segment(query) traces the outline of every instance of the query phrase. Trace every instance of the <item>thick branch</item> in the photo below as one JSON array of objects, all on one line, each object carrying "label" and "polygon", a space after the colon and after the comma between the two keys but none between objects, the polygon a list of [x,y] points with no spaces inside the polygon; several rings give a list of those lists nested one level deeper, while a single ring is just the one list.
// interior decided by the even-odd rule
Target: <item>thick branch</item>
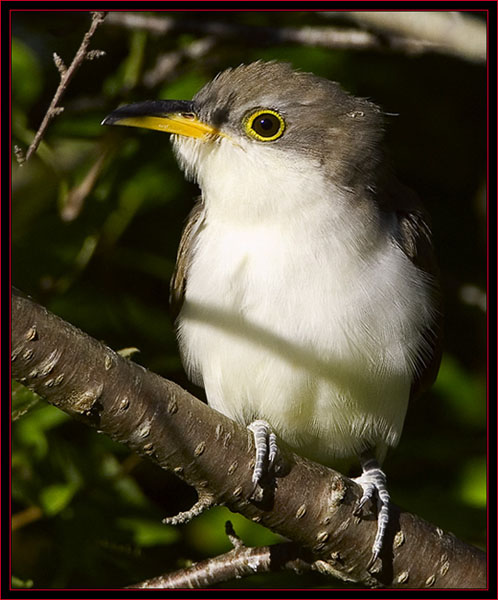
[{"label": "thick branch", "polygon": [[483,553],[417,517],[393,506],[386,554],[368,571],[372,543],[377,524],[370,514],[362,518],[352,515],[360,494],[360,488],[349,479],[330,469],[283,450],[279,460],[276,485],[268,489],[262,498],[252,499],[251,462],[253,455],[252,437],[247,430],[204,404],[173,383],[145,370],[15,291],[12,300],[12,375],[50,402],[76,418],[98,429],[180,476],[197,490],[201,497],[207,497],[262,524],[301,545],[321,559],[322,569],[337,577],[371,586],[462,588],[477,588],[486,586],[486,559]]},{"label": "thick branch", "polygon": [[[400,36],[434,45],[434,49],[444,53],[451,54],[469,60],[485,62],[487,54],[487,32],[486,23],[462,12],[431,11],[345,11],[334,14],[354,21],[363,27],[380,31],[388,35]],[[322,13],[325,16],[334,16],[332,12]]]}]

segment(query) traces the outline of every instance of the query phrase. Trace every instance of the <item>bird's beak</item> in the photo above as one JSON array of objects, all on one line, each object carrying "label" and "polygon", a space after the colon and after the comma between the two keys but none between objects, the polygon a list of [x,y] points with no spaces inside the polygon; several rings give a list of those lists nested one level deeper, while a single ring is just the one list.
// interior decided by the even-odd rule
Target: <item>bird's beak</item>
[{"label": "bird's beak", "polygon": [[217,129],[199,120],[196,114],[193,101],[165,100],[148,101],[121,106],[110,114],[102,121],[101,125],[118,125],[144,128],[196,138],[202,138],[209,135],[221,135]]}]

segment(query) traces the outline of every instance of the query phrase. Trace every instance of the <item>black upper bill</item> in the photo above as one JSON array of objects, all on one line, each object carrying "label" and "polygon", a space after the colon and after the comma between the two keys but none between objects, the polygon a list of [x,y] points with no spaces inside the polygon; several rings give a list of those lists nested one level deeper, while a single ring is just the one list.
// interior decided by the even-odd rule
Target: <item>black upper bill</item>
[{"label": "black upper bill", "polygon": [[155,116],[160,117],[172,114],[190,114],[195,113],[194,101],[172,100],[156,100],[154,101],[146,101],[125,105],[118,108],[105,117],[101,124],[104,125],[110,125],[117,124],[125,119],[147,116]]}]

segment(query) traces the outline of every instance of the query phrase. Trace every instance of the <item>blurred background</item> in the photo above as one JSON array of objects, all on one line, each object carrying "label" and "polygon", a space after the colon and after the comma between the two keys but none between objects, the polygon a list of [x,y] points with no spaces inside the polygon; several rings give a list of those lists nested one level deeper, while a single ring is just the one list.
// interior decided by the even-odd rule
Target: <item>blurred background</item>
[{"label": "blurred background", "polygon": [[[173,158],[168,138],[161,133],[99,126],[104,116],[122,103],[159,98],[188,99],[220,70],[258,59],[282,59],[298,68],[340,82],[346,90],[380,104],[386,113],[386,142],[398,177],[418,193],[431,214],[445,300],[445,350],[439,377],[432,390],[410,408],[400,446],[389,454],[385,465],[393,501],[470,543],[486,548],[486,139],[486,62],[481,58],[425,46],[395,43],[401,36],[358,20],[350,13],[300,11],[135,12],[131,13],[111,12],[96,31],[89,48],[106,54],[80,65],[60,104],[65,110],[52,121],[37,152],[21,168],[17,159],[32,141],[60,81],[52,55],[55,51],[68,67],[92,21],[88,11],[12,11],[12,283],[58,315],[117,350],[124,349],[137,362],[199,394],[186,379],[180,363],[168,307],[168,289],[182,226],[199,189],[184,179]],[[162,525],[161,518],[189,508],[196,495],[185,484],[45,403],[14,382],[12,446],[12,568],[16,587],[121,587],[229,550],[223,524],[228,518],[248,546],[278,542],[279,537],[220,506],[178,528]],[[344,587],[343,583],[312,574],[275,573],[227,583],[220,587]],[[327,30],[369,32],[376,43],[363,47],[337,47],[323,32]],[[485,25],[485,12],[465,13],[477,29]],[[456,25],[464,15],[455,14]]]}]

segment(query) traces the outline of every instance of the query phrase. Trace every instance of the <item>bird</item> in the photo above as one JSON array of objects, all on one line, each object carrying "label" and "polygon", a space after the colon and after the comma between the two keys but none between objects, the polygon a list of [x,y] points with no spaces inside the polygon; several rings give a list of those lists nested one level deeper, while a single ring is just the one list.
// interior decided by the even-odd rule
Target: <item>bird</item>
[{"label": "bird", "polygon": [[372,548],[372,562],[381,555],[389,521],[390,497],[382,465],[388,449],[398,444],[409,402],[431,386],[437,374],[441,357],[442,321],[441,295],[429,216],[416,194],[396,178],[384,143],[385,113],[372,100],[353,96],[334,81],[295,68],[287,62],[260,60],[221,71],[190,100],[149,100],[121,106],[109,114],[101,124],[140,127],[171,134],[173,151],[187,179],[197,182],[201,193],[188,217],[179,246],[177,261],[171,284],[171,301],[182,362],[191,380],[205,389],[208,405],[247,427],[254,436],[256,452],[252,483],[260,487],[274,468],[281,442],[304,457],[343,471],[359,464],[362,474],[354,480],[363,488],[357,511],[371,499],[377,506],[377,529]]}]

